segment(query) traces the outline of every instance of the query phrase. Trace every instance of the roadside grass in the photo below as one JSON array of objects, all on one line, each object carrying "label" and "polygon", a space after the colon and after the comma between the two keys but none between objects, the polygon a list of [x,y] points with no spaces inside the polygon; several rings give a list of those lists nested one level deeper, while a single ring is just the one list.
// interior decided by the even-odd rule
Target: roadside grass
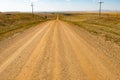
[{"label": "roadside grass", "polygon": [[62,13],[64,14],[60,14],[60,19],[65,21],[70,22],[74,24],[79,26],[79,27],[83,28],[88,31],[92,34],[96,35],[99,36],[97,35],[104,37],[106,41],[111,41],[117,43],[119,46],[120,44],[120,13],[103,13],[101,17],[99,17],[97,13]]},{"label": "roadside grass", "polygon": [[47,15],[46,13],[47,19],[44,15],[40,14],[34,14],[34,18],[32,15],[33,14],[27,13],[0,13],[0,40],[6,39],[7,38],[19,32],[25,31],[24,30],[34,26],[42,22],[49,20],[54,19],[54,15]]}]

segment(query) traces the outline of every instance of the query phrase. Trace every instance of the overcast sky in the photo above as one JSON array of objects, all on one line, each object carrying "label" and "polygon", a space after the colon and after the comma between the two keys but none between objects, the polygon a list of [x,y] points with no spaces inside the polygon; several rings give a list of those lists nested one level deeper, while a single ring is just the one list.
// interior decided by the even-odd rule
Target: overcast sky
[{"label": "overcast sky", "polygon": [[[35,3],[34,4],[34,10],[38,12],[39,11],[89,11],[98,10],[99,6],[98,5],[98,1],[100,0],[0,0],[0,11],[4,12],[5,11],[17,11],[30,12],[31,10],[31,2]],[[104,2],[103,6],[101,7],[105,10],[120,11],[120,0],[103,0]]]}]

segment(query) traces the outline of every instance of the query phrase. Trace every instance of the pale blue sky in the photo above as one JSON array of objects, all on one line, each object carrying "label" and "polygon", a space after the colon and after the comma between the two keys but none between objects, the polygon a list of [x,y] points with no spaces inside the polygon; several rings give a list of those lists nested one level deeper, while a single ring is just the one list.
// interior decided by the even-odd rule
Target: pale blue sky
[{"label": "pale blue sky", "polygon": [[[34,2],[34,10],[37,11],[89,11],[98,10],[99,6],[98,5],[98,1],[100,0],[0,0],[0,11],[4,12],[5,11],[20,11],[27,12],[31,11],[31,5],[30,7],[31,2]],[[105,10],[107,10],[120,11],[120,0],[103,0],[104,2],[104,3],[102,7]]]}]

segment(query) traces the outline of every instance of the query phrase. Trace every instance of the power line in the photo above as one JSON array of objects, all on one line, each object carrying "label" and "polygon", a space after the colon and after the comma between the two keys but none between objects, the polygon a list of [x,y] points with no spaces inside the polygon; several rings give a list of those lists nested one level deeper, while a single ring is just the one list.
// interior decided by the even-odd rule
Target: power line
[{"label": "power line", "polygon": [[100,0],[98,3],[99,3],[99,16],[101,16],[102,9],[101,6],[102,8],[102,3],[105,3]]}]

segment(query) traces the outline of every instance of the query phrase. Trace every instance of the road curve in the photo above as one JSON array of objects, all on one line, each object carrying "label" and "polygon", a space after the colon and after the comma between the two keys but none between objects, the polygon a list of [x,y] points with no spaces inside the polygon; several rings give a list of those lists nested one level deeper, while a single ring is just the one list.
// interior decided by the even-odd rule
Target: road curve
[{"label": "road curve", "polygon": [[109,65],[114,63],[111,62],[107,67],[103,61],[96,55],[103,53],[102,51],[98,51],[95,47],[92,46],[78,34],[76,29],[74,26],[67,23],[59,20],[57,19],[58,20],[49,21],[41,24],[33,28],[32,28],[18,36],[18,37],[12,40],[9,44],[5,43],[8,46],[3,46],[3,49],[0,49],[0,80],[120,80],[120,72],[119,74],[120,69],[113,69],[119,72],[118,73],[114,71],[110,70]]}]

